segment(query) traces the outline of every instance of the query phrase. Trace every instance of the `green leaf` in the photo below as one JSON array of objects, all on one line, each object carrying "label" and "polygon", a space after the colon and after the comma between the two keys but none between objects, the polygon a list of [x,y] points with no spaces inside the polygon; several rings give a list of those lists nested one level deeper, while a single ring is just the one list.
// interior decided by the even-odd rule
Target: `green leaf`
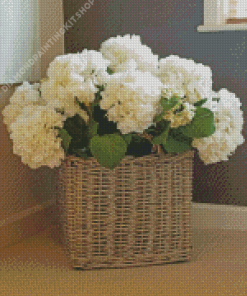
[{"label": "green leaf", "polygon": [[111,75],[114,73],[108,66],[107,68],[107,72],[110,76]]},{"label": "green leaf", "polygon": [[161,121],[165,113],[164,109],[162,112],[163,113],[161,113],[154,118],[154,122],[156,122]]},{"label": "green leaf", "polygon": [[90,113],[87,106],[86,106],[84,102],[80,102],[77,98],[75,100],[78,105],[79,105],[82,110],[86,111],[89,116],[90,116]]},{"label": "green leaf", "polygon": [[102,91],[104,90],[104,86],[98,86],[99,89],[97,93],[95,93],[95,98],[93,102],[92,107],[98,106],[101,99],[102,99],[101,92]]},{"label": "green leaf", "polygon": [[168,137],[170,126],[170,122],[167,121],[165,126],[164,129],[160,135],[156,136],[152,139],[152,144],[164,144],[166,141]]},{"label": "green leaf", "polygon": [[74,148],[78,149],[80,148],[87,147],[89,143],[88,128],[88,127],[85,122],[81,117],[81,116],[77,114],[74,116],[66,119],[64,123],[64,128],[72,138],[67,153],[71,154]]},{"label": "green leaf", "polygon": [[179,97],[174,96],[169,99],[161,98],[161,104],[163,108],[163,111],[168,111],[170,110],[174,107],[179,103],[180,99]]},{"label": "green leaf", "polygon": [[141,143],[144,138],[142,137],[138,134],[133,134],[132,136],[132,140],[136,142],[137,143]]},{"label": "green leaf", "polygon": [[76,155],[77,156],[78,156],[82,158],[86,158],[87,160],[88,156],[86,152],[86,149],[74,149],[72,150]]},{"label": "green leaf", "polygon": [[107,111],[102,109],[98,106],[95,106],[94,109],[93,115],[93,119],[99,123],[97,132],[100,136],[102,135],[109,134],[113,134],[121,132],[117,129],[117,123],[112,121],[109,121],[107,116]]},{"label": "green leaf", "polygon": [[101,136],[97,135],[93,137],[90,141],[90,149],[92,154],[97,160],[101,166],[112,169],[120,163],[120,162],[124,157],[127,150],[127,144],[125,141],[120,135],[116,134],[108,134]]},{"label": "green leaf", "polygon": [[187,125],[183,127],[181,127],[182,133],[186,136],[193,138],[198,138],[207,137],[211,135],[215,132],[214,117],[214,113],[210,110],[206,108],[198,107],[196,109],[195,115],[191,122]]},{"label": "green leaf", "polygon": [[154,118],[154,122],[158,122],[158,121],[162,120],[163,116],[164,116],[165,112],[170,110],[178,104],[180,99],[177,97],[174,96],[169,99],[167,99],[162,97],[160,102],[163,108],[162,112]]},{"label": "green leaf", "polygon": [[153,125],[148,128],[144,130],[146,131],[144,132],[149,133],[151,132],[151,133],[156,131],[156,127]]},{"label": "green leaf", "polygon": [[163,145],[162,143],[163,148],[169,153],[180,153],[185,151],[190,150],[192,149],[191,145],[188,144],[188,142],[179,140],[176,139],[171,136],[169,136],[167,140]]},{"label": "green leaf", "polygon": [[122,135],[123,138],[127,144],[131,144],[130,143],[132,139],[132,134],[126,134]]},{"label": "green leaf", "polygon": [[181,104],[179,107],[180,108],[178,108],[174,111],[174,115],[175,114],[179,113],[185,109],[184,105]]},{"label": "green leaf", "polygon": [[162,143],[163,148],[169,153],[180,153],[192,149],[192,143],[193,139],[184,135],[182,132],[182,126],[181,126],[177,128],[170,129],[168,138],[166,142],[164,143]]},{"label": "green leaf", "polygon": [[83,136],[84,133],[85,135],[87,128],[87,126],[84,120],[80,115],[77,114],[72,117],[67,118],[64,124],[64,127],[73,138],[82,138]]},{"label": "green leaf", "polygon": [[65,151],[66,153],[68,149],[72,138],[69,134],[65,129],[60,129],[58,134],[59,136],[62,140],[62,146]]},{"label": "green leaf", "polygon": [[105,87],[104,85],[97,85],[97,86],[99,89],[98,93],[101,93],[99,92],[104,91]]},{"label": "green leaf", "polygon": [[220,100],[220,98],[212,98],[212,101],[216,101],[219,102]]},{"label": "green leaf", "polygon": [[151,154],[152,149],[152,145],[153,146],[149,140],[140,136],[136,134],[132,134],[132,138],[130,144],[128,144],[126,155],[131,155],[136,157],[140,157],[142,156]]},{"label": "green leaf", "polygon": [[194,106],[199,107],[201,107],[207,100],[207,98],[203,99],[198,101],[199,102],[194,103]]},{"label": "green leaf", "polygon": [[98,123],[99,122],[97,122],[92,119],[89,121],[89,132],[90,138],[91,138],[96,135],[97,135]]}]

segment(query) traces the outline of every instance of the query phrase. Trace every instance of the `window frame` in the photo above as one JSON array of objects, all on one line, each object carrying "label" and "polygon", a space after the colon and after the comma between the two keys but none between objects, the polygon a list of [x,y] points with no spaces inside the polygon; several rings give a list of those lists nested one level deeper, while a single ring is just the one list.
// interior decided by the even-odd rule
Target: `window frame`
[{"label": "window frame", "polygon": [[227,23],[225,19],[223,9],[225,0],[204,0],[204,24],[197,27],[197,31],[200,32],[207,32],[228,31],[232,31],[247,30],[247,23]]}]

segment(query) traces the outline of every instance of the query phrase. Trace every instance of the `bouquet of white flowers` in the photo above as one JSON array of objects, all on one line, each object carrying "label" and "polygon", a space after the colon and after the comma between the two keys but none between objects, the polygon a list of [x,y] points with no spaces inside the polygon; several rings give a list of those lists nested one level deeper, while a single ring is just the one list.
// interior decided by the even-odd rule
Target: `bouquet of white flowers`
[{"label": "bouquet of white flowers", "polygon": [[240,101],[234,94],[224,89],[216,93],[212,90],[212,74],[210,68],[191,60],[172,55],[159,60],[158,56],[153,54],[150,48],[142,44],[139,36],[124,35],[111,38],[103,42],[99,52],[85,49],[80,53],[58,56],[51,63],[47,71],[47,78],[40,82],[32,85],[27,82],[17,88],[3,112],[4,120],[13,141],[13,151],[22,157],[22,161],[33,169],[46,165],[52,168],[59,166],[66,155],[73,155],[84,158],[95,157],[102,166],[113,169],[125,155],[141,156],[163,150],[164,153],[178,153],[195,148],[199,151],[200,158],[207,164],[225,160],[245,141],[242,135],[243,123],[243,114]]}]

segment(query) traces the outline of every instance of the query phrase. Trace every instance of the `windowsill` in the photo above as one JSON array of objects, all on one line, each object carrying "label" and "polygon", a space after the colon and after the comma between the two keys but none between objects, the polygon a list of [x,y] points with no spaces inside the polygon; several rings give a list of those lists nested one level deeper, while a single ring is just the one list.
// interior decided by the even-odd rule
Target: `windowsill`
[{"label": "windowsill", "polygon": [[226,31],[234,31],[247,30],[247,24],[229,24],[217,25],[211,24],[213,25],[202,25],[197,27],[197,31],[200,32],[209,32]]}]

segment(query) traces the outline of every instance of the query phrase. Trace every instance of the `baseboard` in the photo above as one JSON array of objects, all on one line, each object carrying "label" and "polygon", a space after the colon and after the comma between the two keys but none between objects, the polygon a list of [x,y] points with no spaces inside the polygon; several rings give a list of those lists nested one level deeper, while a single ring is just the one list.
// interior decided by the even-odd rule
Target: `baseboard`
[{"label": "baseboard", "polygon": [[226,205],[219,205],[204,203],[196,203],[192,202],[191,213],[191,221],[193,229],[231,229],[247,231],[247,207],[242,206]]},{"label": "baseboard", "polygon": [[53,199],[49,201],[44,203],[17,213],[11,216],[4,220],[0,221],[0,248],[4,248],[11,245],[16,243],[37,233],[41,231],[55,223],[56,215],[54,215],[55,209],[55,204]]},{"label": "baseboard", "polygon": [[[47,202],[28,209],[14,215],[4,220],[0,221],[0,248],[6,247],[12,244],[14,244],[23,239],[32,236],[48,227],[57,223],[56,208],[54,199]],[[191,211],[191,223],[193,229],[233,229],[247,231],[247,207],[227,205],[220,205],[200,203],[196,203],[192,202]]]}]

